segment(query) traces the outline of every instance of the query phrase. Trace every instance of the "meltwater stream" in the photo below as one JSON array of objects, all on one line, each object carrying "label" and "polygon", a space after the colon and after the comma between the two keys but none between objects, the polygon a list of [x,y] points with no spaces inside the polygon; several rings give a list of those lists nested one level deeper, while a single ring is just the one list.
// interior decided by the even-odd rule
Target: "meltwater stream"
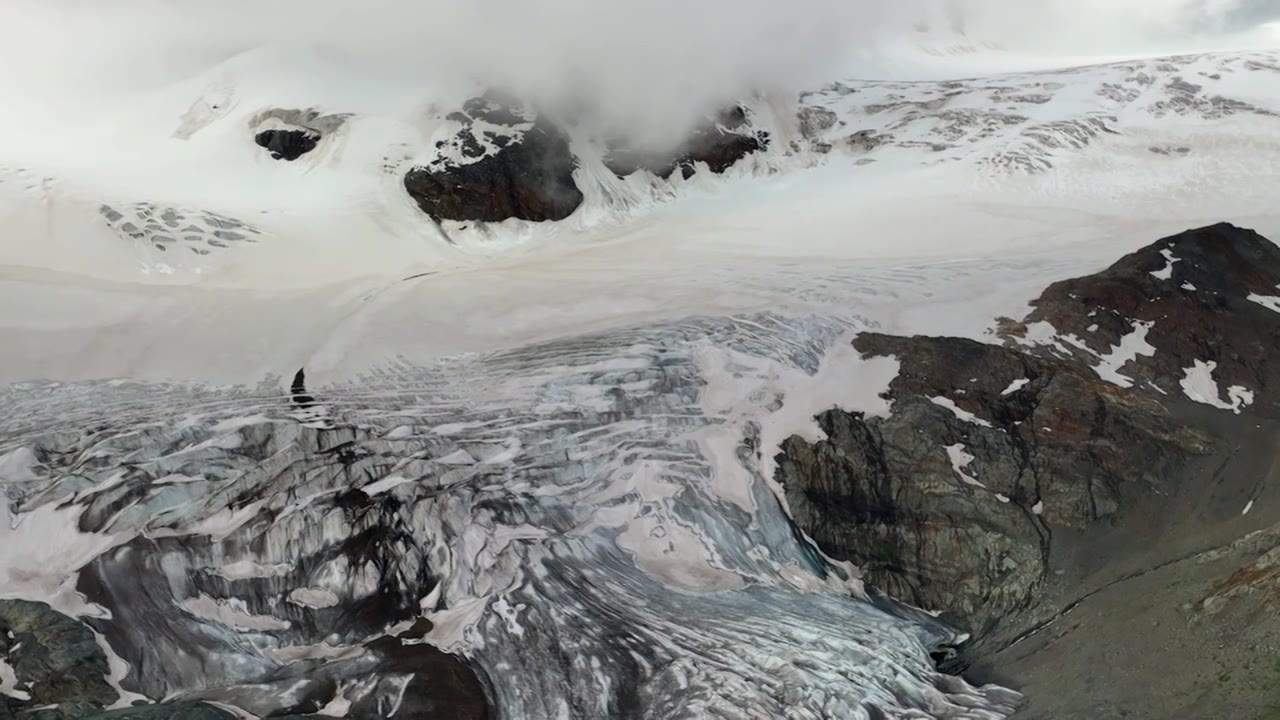
[{"label": "meltwater stream", "polygon": [[[651,325],[497,353],[394,366],[344,384],[289,395],[286,380],[257,390],[136,383],[19,383],[2,391],[0,465],[15,483],[11,521],[0,527],[0,574],[6,595],[47,600],[58,610],[88,618],[116,655],[117,682],[153,699],[207,699],[260,716],[288,706],[322,679],[337,686],[329,715],[374,699],[382,717],[393,714],[416,672],[362,664],[363,644],[427,619],[429,630],[417,640],[463,656],[479,677],[496,718],[1001,718],[1010,715],[1018,694],[995,686],[977,688],[935,671],[929,652],[958,639],[926,614],[866,595],[852,568],[826,560],[792,524],[766,476],[771,449],[759,441],[796,381],[810,376],[853,327],[846,321],[820,317],[796,319],[767,314]],[[707,400],[729,378],[737,395]]]}]

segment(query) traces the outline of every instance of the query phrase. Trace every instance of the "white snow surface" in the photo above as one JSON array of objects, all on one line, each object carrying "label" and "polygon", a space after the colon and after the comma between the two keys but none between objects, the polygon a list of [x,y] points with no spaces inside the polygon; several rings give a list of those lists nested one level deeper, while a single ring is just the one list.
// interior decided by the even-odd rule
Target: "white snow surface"
[{"label": "white snow surface", "polygon": [[1132,324],[1132,331],[1121,337],[1118,345],[1114,346],[1108,354],[1099,357],[1099,364],[1093,367],[1100,378],[1121,387],[1132,387],[1133,379],[1118,372],[1122,367],[1139,356],[1153,356],[1157,350],[1146,341],[1146,336],[1154,323],[1134,320]]},{"label": "white snow surface", "polygon": [[1007,396],[1016,392],[1030,383],[1030,379],[1024,378],[1020,378],[1012,381],[1001,393],[1002,396]]},{"label": "white snow surface", "polygon": [[1269,296],[1252,293],[1247,297],[1251,301],[1257,303],[1275,312],[1280,312],[1280,296]]},{"label": "white snow surface", "polygon": [[959,407],[952,399],[939,396],[930,398],[931,402],[952,412],[958,419],[984,427],[993,427],[991,423]]},{"label": "white snow surface", "polygon": [[987,487],[964,469],[976,458],[967,452],[964,444],[960,443],[945,447],[954,472],[966,484],[982,488]]},{"label": "white snow surface", "polygon": [[1217,362],[1196,360],[1192,366],[1184,369],[1185,376],[1180,383],[1184,393],[1190,400],[1240,414],[1242,408],[1252,404],[1254,397],[1254,392],[1240,385],[1232,385],[1227,390],[1227,400],[1222,400],[1219,383],[1213,378],[1213,372],[1217,366]]},{"label": "white snow surface", "polygon": [[[278,512],[264,558],[225,557],[205,568],[228,579],[271,580],[287,574],[290,544],[350,532],[339,514],[312,511],[339,487],[291,488],[233,507],[216,478],[169,472],[144,503],[121,510],[97,533],[79,532],[80,504],[133,479],[106,474],[59,498],[34,451],[41,427],[88,428],[104,417],[136,420],[100,457],[120,464],[133,433],[200,433],[201,441],[148,461],[161,465],[240,449],[261,433],[301,437],[344,416],[418,452],[362,487],[366,497],[431,494],[431,506],[413,519],[443,577],[422,608],[434,628],[423,640],[525,679],[538,669],[519,654],[539,618],[566,621],[589,607],[548,575],[549,562],[578,562],[620,598],[657,586],[664,593],[624,607],[673,639],[663,681],[707,689],[689,713],[760,714],[789,686],[807,693],[790,707],[796,717],[853,716],[862,703],[914,698],[946,718],[1005,718],[1011,696],[998,688],[935,687],[925,646],[945,635],[862,604],[856,567],[818,577],[780,521],[774,454],[787,437],[822,440],[815,416],[832,407],[883,415],[893,410],[879,395],[899,370],[894,358],[861,358],[848,344],[858,331],[949,334],[989,341],[994,316],[1018,317],[1047,282],[1095,270],[1160,236],[1225,219],[1279,237],[1280,53],[1268,49],[1026,70],[998,52],[965,48],[978,72],[960,80],[842,80],[799,96],[748,98],[753,124],[772,133],[772,148],[718,176],[613,178],[589,138],[573,136],[585,204],[564,222],[451,226],[449,239],[422,215],[400,186],[409,167],[429,163],[446,113],[470,92],[395,81],[306,48],[245,53],[177,82],[102,99],[89,114],[30,123],[11,113],[0,158],[0,382],[15,411],[0,421],[0,488],[15,501],[0,523],[0,596],[42,600],[73,616],[104,614],[74,590],[79,571],[132,538],[185,536],[219,542],[240,533],[266,508]],[[313,151],[292,163],[275,161],[253,143],[250,120],[266,109],[294,107],[352,115]],[[181,599],[182,612],[233,637],[259,637],[294,626],[239,601],[200,594]],[[317,585],[286,596],[294,609],[330,607],[335,577],[354,598],[377,588],[370,569],[333,564]],[[1247,388],[1231,387],[1223,401],[1210,363],[1196,363],[1182,383],[1188,398],[1235,411],[1253,400]],[[296,368],[306,367],[309,393],[345,395],[302,421],[275,411]],[[553,505],[577,524],[566,529],[540,517],[513,524],[460,490],[495,502],[513,497]],[[1140,323],[1095,368],[1103,379],[1128,387],[1122,365],[1153,350]],[[498,705],[512,717],[541,717],[556,698],[503,691]],[[794,116],[802,107],[833,112],[837,123],[805,139]],[[959,478],[976,486],[963,444],[946,448]],[[346,686],[320,713],[341,717],[358,688]],[[544,468],[549,457],[563,465],[551,481],[508,472]],[[536,606],[534,586],[561,591],[564,606]],[[707,663],[697,647],[727,648],[732,664]],[[206,406],[172,406],[167,392],[203,397]],[[590,694],[609,685],[608,674],[586,670]],[[376,384],[402,381],[390,410]],[[621,396],[646,410],[612,418]],[[167,217],[196,230],[169,241]],[[563,420],[571,412],[603,420],[587,428]],[[946,398],[934,399],[963,419],[985,425]],[[207,398],[220,387],[245,408]],[[764,689],[743,678],[782,678]],[[113,653],[112,682],[126,676]],[[1070,342],[1040,327],[1045,342]]]},{"label": "white snow surface", "polygon": [[1161,250],[1162,255],[1166,261],[1166,265],[1159,270],[1149,273],[1158,279],[1164,280],[1168,280],[1172,278],[1173,270],[1173,265],[1181,260],[1174,256],[1170,249],[1166,248]]},{"label": "white snow surface", "polygon": [[8,696],[20,700],[30,700],[30,695],[27,691],[20,689],[17,677],[13,669],[4,658],[0,657],[0,694]]}]

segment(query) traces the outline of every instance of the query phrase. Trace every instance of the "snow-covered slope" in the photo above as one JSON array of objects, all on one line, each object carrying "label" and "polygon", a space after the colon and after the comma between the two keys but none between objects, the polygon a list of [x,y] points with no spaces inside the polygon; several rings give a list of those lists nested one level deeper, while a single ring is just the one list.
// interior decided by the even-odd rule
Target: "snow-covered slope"
[{"label": "snow-covered slope", "polygon": [[[1279,103],[1272,91],[1280,65],[1274,52],[1180,57],[957,81],[846,81],[793,98],[747,99],[753,124],[774,137],[769,150],[741,161],[720,178],[706,173],[667,182],[642,172],[620,180],[600,164],[600,148],[589,138],[574,139],[585,202],[567,221],[453,228],[446,239],[403,192],[403,174],[430,159],[451,111],[475,88],[413,89],[387,80],[373,90],[368,76],[322,53],[257,53],[233,59],[200,77],[92,113],[90,130],[53,129],[6,149],[0,199],[4,220],[5,308],[25,307],[6,321],[15,331],[51,325],[36,315],[70,303],[47,295],[86,293],[81,277],[112,290],[114,301],[87,307],[86,325],[110,323],[122,313],[141,313],[141,332],[173,333],[156,307],[190,307],[192,294],[218,299],[245,327],[223,322],[206,329],[211,343],[234,345],[265,332],[316,351],[334,331],[363,333],[355,319],[421,304],[449,310],[433,318],[432,353],[489,348],[577,329],[613,326],[660,314],[773,307],[778,286],[755,292],[742,275],[776,276],[756,258],[789,265],[845,263],[872,275],[854,286],[875,285],[873,265],[1040,252],[1047,263],[1087,262],[1088,246],[1062,254],[1061,244],[1084,242],[1108,256],[1140,241],[1128,228],[1149,228],[1140,237],[1224,218],[1270,230],[1274,219],[1257,215],[1273,196]],[[278,162],[253,142],[254,120],[266,109],[294,107],[350,117],[296,162]],[[23,351],[4,357],[4,371],[17,379],[36,371],[92,377],[149,371],[163,376],[199,358],[138,363],[121,347],[111,347],[97,367],[77,359],[75,372]],[[223,379],[254,380],[264,364],[252,359],[247,365],[207,367]],[[328,305],[342,305],[321,328],[308,308],[320,287]],[[738,281],[734,298],[707,275],[704,266]],[[398,282],[425,273],[436,274],[431,283]],[[266,363],[301,364],[303,352]],[[34,282],[43,301],[25,303]],[[454,285],[481,289],[462,299]],[[578,302],[605,293],[609,302]]]},{"label": "snow-covered slope", "polygon": [[[564,221],[434,224],[405,193],[404,173],[433,159],[470,87],[424,87],[311,50],[246,54],[198,76],[36,128],[5,119],[21,142],[0,147],[0,399],[0,481],[11,504],[0,540],[0,595],[44,600],[65,613],[88,616],[134,674],[113,679],[152,697],[204,697],[265,713],[296,689],[300,657],[336,688],[327,703],[391,698],[411,681],[352,659],[419,615],[432,621],[427,644],[466,655],[503,717],[609,716],[623,702],[641,702],[656,717],[706,717],[714,706],[733,716],[898,717],[1003,718],[1015,696],[937,674],[927,652],[958,639],[917,612],[865,597],[854,570],[825,559],[789,525],[773,484],[772,450],[788,435],[817,436],[813,413],[831,407],[883,411],[878,394],[896,368],[851,356],[848,335],[866,328],[985,337],[994,316],[1016,316],[1047,281],[1093,269],[1166,233],[1223,219],[1280,236],[1280,53],[1264,52],[1187,56],[965,79],[909,82],[849,79],[796,96],[743,98],[750,120],[772,143],[721,174],[617,177],[605,167],[599,138],[571,130],[583,205]],[[275,110],[331,119],[313,150],[290,162],[273,159],[254,137]],[[387,622],[350,623],[343,611],[376,603]],[[287,379],[303,366],[307,385],[288,391]]]}]

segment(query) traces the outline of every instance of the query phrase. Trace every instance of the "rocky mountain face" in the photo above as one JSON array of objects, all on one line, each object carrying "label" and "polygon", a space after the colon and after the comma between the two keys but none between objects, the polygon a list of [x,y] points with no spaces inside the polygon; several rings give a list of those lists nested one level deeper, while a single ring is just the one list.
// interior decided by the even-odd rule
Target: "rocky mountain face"
[{"label": "rocky mountain face", "polygon": [[[1273,461],[1275,404],[1280,397],[1271,359],[1280,353],[1280,248],[1253,232],[1222,223],[1161,239],[1096,274],[1055,283],[1037,299],[1025,320],[1000,322],[1000,346],[957,338],[860,334],[853,346],[866,357],[894,357],[900,370],[883,394],[893,405],[885,418],[832,409],[818,417],[826,438],[813,442],[792,436],[778,457],[778,475],[796,522],[827,554],[857,563],[869,583],[921,607],[937,610],[975,636],[954,666],[1002,667],[1016,686],[1019,672],[1078,672],[1087,675],[1097,641],[1055,624],[1093,597],[1183,564],[1184,573],[1166,581],[1170,606],[1210,638],[1256,614],[1273,581],[1274,546],[1249,532],[1276,513],[1262,504]],[[1099,632],[1128,633],[1129,643],[1159,653],[1160,643],[1120,626]],[[1185,564],[1218,562],[1220,576],[1186,572]],[[1026,660],[1044,652],[1048,668]],[[1129,690],[1125,703],[1145,692]],[[1028,651],[1040,635],[1053,635]]]},{"label": "rocky mountain face", "polygon": [[1156,400],[1100,380],[1090,369],[968,340],[862,334],[854,346],[867,356],[895,356],[902,367],[886,393],[894,408],[887,419],[832,409],[818,418],[827,439],[812,445],[794,436],[784,444],[779,469],[794,518],[827,552],[859,564],[869,581],[891,595],[926,608],[947,610],[980,637],[992,631],[1003,619],[1033,603],[1047,572],[1052,528],[1082,529],[1113,516],[1123,499],[1148,495],[1190,457],[1205,452],[1211,440],[1176,422]]},{"label": "rocky mountain face", "polygon": [[89,626],[56,611],[44,603],[19,600],[0,600],[0,691],[0,719],[61,720],[75,718],[94,720],[229,720],[236,716],[208,704],[187,702],[162,705],[142,705],[106,710],[117,703],[120,692],[106,680],[112,676],[107,657]]},{"label": "rocky mountain face", "polygon": [[1003,333],[1013,344],[1032,347],[1032,352],[1091,364],[1113,364],[1124,358],[1120,383],[1164,395],[1173,394],[1239,411],[1253,404],[1251,412],[1274,416],[1278,411],[1274,389],[1280,386],[1280,365],[1270,361],[1280,343],[1280,248],[1255,233],[1223,224],[1191,231],[1163,240],[1127,256],[1099,274],[1053,283],[1033,304],[1034,310],[1020,323],[1004,323]]},{"label": "rocky mountain face", "polygon": [[[489,94],[466,101],[461,110],[446,117],[457,126],[452,136],[437,143],[435,158],[407,172],[403,184],[410,195],[427,214],[437,220],[498,222],[512,218],[537,222],[563,220],[582,204],[584,196],[574,175],[581,162],[571,149],[569,130],[545,116]],[[768,134],[751,128],[745,109],[734,106],[701,125],[676,147],[664,152],[639,151],[618,142],[601,158],[607,168],[621,178],[643,170],[666,180],[678,169],[687,180],[701,163],[714,173],[722,173],[745,156],[768,148]]]},{"label": "rocky mountain face", "polygon": [[273,159],[293,161],[315,149],[323,137],[337,130],[349,116],[344,114],[325,115],[314,109],[303,110],[272,108],[259,113],[251,120],[250,125],[253,130],[255,143],[268,151]]},{"label": "rocky mountain face", "polygon": [[255,135],[255,143],[268,150],[274,159],[295,160],[315,148],[319,140],[319,136],[304,130],[293,130],[273,129],[260,132]]},{"label": "rocky mountain face", "polygon": [[454,136],[437,144],[438,156],[425,166],[411,169],[404,179],[405,188],[423,210],[434,219],[497,222],[511,218],[534,221],[562,220],[573,212],[584,199],[572,176],[578,161],[569,149],[569,136],[546,119],[486,97],[471,99],[447,119],[458,124]]}]

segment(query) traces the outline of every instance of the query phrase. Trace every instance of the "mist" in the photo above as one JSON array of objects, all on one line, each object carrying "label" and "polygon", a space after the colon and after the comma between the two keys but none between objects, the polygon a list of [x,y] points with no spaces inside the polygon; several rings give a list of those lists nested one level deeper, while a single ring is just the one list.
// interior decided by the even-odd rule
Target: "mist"
[{"label": "mist", "polygon": [[472,78],[545,101],[584,101],[633,126],[685,125],[716,106],[755,93],[792,92],[844,77],[963,72],[963,57],[930,60],[925,69],[904,59],[904,49],[927,58],[930,51],[967,45],[988,52],[1047,57],[1125,56],[1280,44],[1280,4],[1269,0],[672,0],[369,0],[365,2],[220,0],[8,0],[0,10],[0,86],[13,110],[33,111],[178,81],[252,49],[284,46],[321,47],[411,84]]}]

